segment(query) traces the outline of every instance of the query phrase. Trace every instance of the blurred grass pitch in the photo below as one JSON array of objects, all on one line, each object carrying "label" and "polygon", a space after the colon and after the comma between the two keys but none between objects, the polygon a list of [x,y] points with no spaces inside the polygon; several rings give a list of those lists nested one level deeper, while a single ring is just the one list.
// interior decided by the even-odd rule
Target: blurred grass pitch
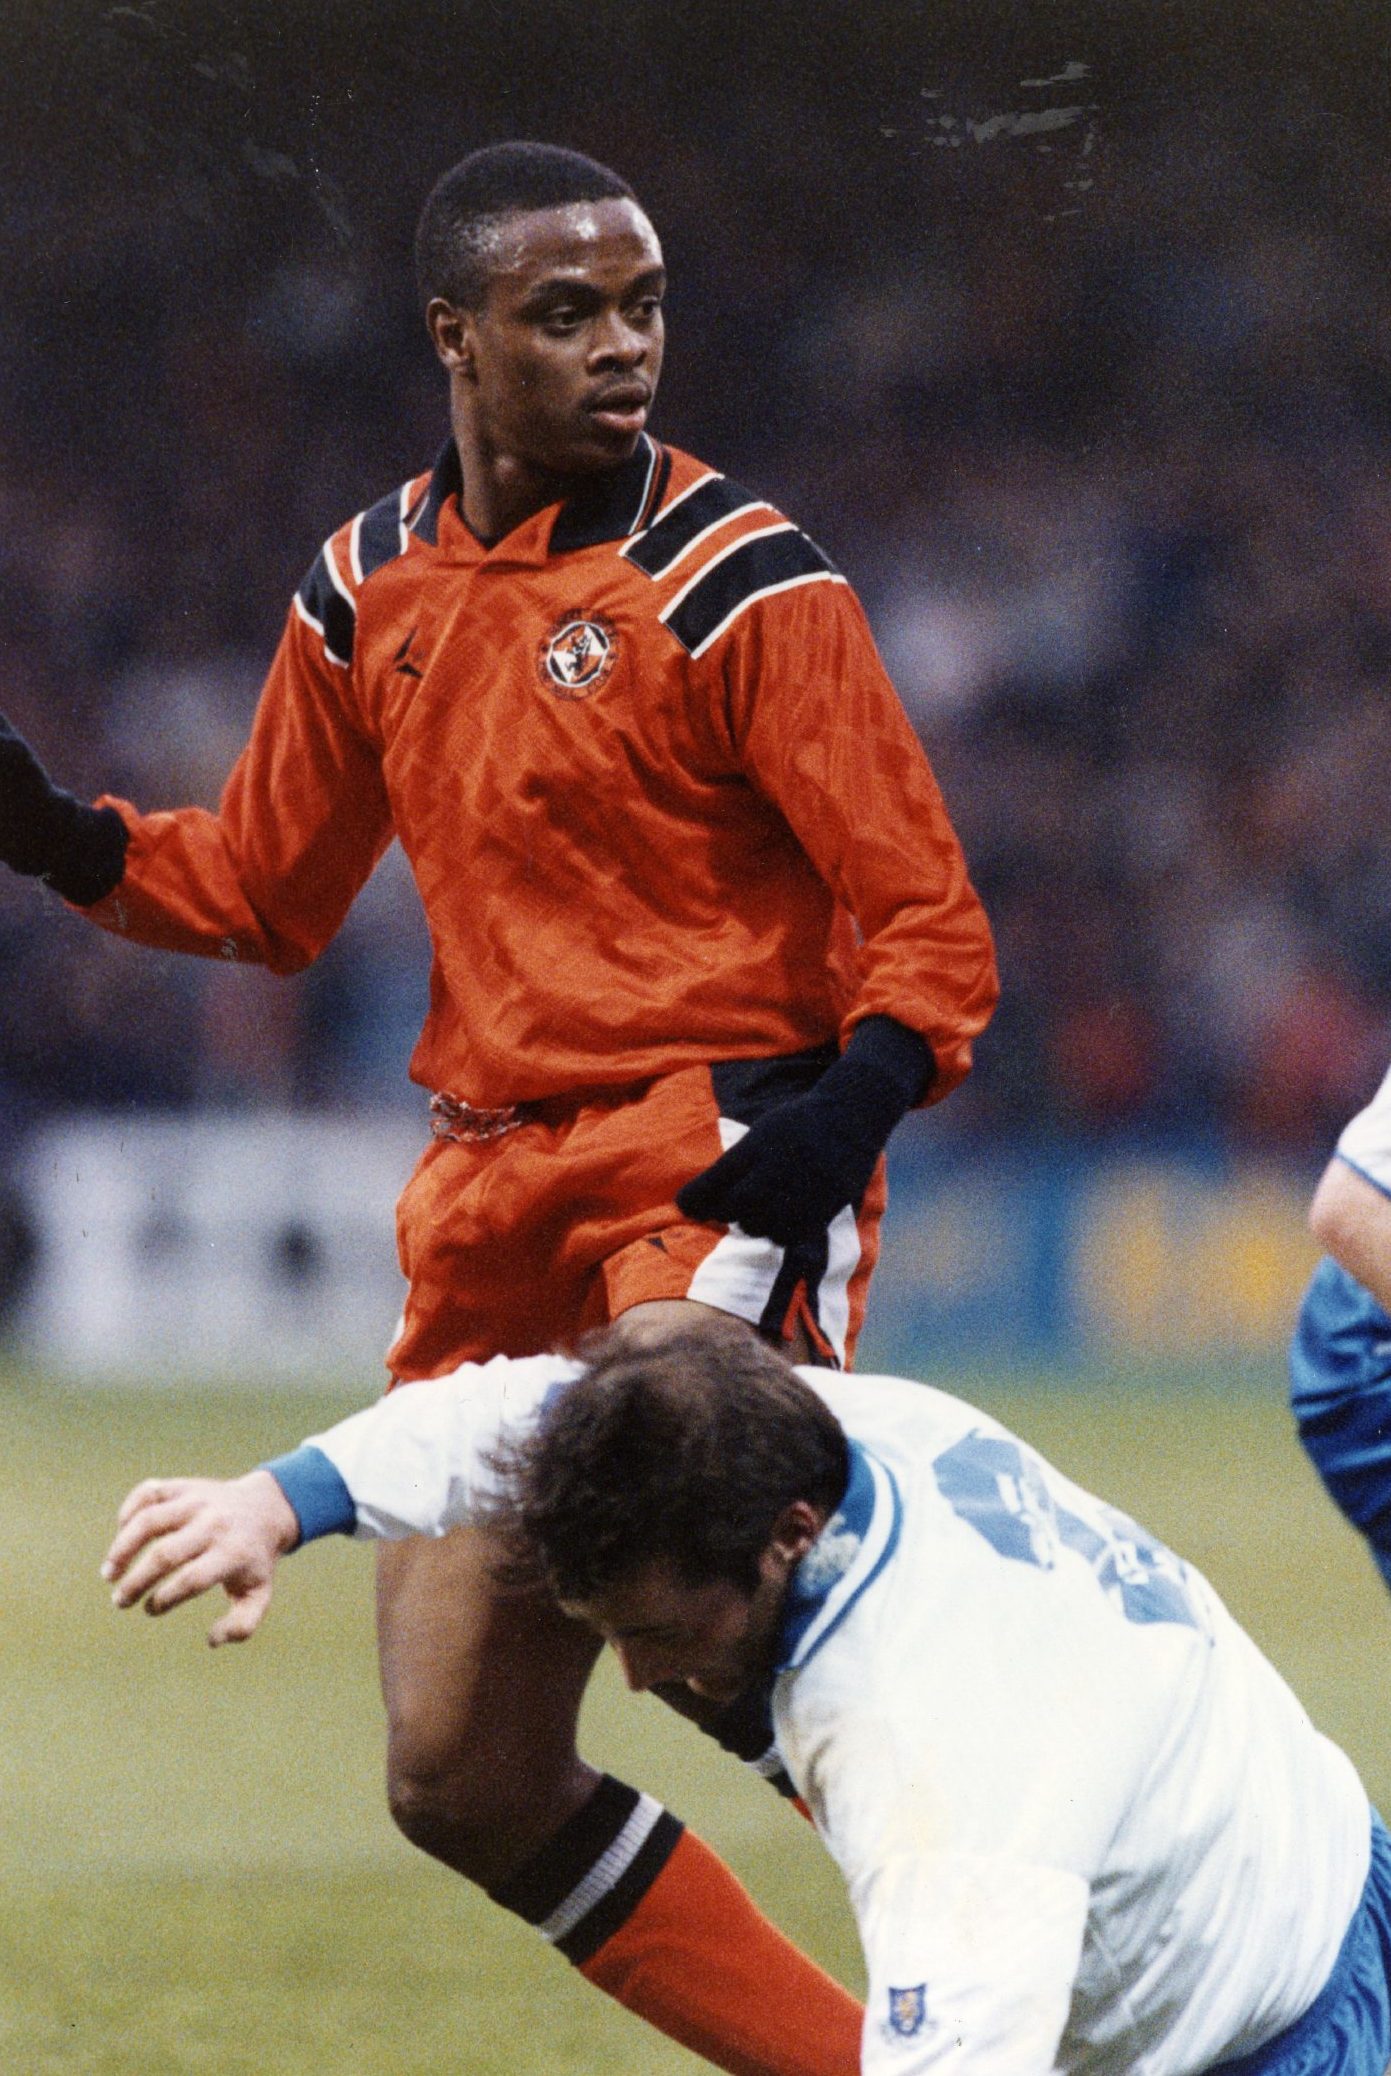
[{"label": "blurred grass pitch", "polygon": [[[371,1555],[337,1542],[287,1566],[265,1631],[245,1647],[206,1651],[210,1601],[156,1623],[112,1611],[96,1571],[120,1497],[140,1475],[184,1471],[229,1475],[351,1409],[350,1400],[306,1394],[62,1390],[13,1375],[0,1387],[0,2068],[97,2076],[436,2076],[445,2069],[481,2076],[671,2076],[703,2066],[608,2004],[518,1925],[399,1840],[384,1812],[381,1715],[371,1643]],[[1036,1387],[971,1376],[958,1382],[1076,1477],[1128,1509],[1200,1565],[1295,1686],[1317,1722],[1351,1751],[1374,1798],[1391,1804],[1391,1727],[1385,1702],[1391,1607],[1361,1546],[1325,1502],[1290,1433],[1278,1364],[1232,1388],[1216,1373],[1141,1379],[1124,1391],[1091,1378]],[[605,1669],[595,1683],[584,1725],[588,1756],[661,1796],[725,1854],[780,1923],[846,1981],[860,1982],[855,1937],[836,1876],[807,1827],[768,1791],[651,1699],[626,1696]]]}]

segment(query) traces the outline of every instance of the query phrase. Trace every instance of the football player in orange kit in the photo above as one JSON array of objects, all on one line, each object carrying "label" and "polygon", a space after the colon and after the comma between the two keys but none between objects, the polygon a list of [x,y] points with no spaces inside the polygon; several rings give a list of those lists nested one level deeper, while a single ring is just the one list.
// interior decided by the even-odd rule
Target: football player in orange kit
[{"label": "football player in orange kit", "polygon": [[[823,1360],[849,1362],[876,1248],[884,1143],[903,1112],[958,1083],[997,994],[990,934],[936,786],[847,584],[816,546],[763,500],[646,432],[663,350],[661,246],[626,183],[589,159],[547,145],[503,144],[472,154],[436,184],[416,234],[427,327],[449,381],[451,436],[438,462],[330,536],[296,596],[251,732],[215,814],[80,803],[53,784],[30,748],[0,720],[0,860],[46,881],[105,928],[153,945],[299,970],[324,947],[393,836],[410,859],[432,934],[431,1005],[410,1071],[432,1094],[433,1136],[401,1200],[397,1232],[410,1295],[387,1365],[397,1384],[448,1372],[465,1359],[545,1351],[636,1307],[716,1306]],[[529,1920],[598,1986],[736,2076],[848,2076],[859,2064],[859,2007],[768,1926],[722,1864],[657,1803],[580,1762],[574,1728],[596,1643],[547,1605],[499,1594],[480,1538],[470,1531],[384,1551],[378,1583],[392,1811],[408,1836]],[[711,1726],[749,1757],[749,1727]]]}]

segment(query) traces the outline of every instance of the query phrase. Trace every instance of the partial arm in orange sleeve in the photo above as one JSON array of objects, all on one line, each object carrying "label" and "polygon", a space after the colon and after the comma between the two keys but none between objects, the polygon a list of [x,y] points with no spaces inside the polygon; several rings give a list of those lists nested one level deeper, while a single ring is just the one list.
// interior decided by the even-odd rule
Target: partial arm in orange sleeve
[{"label": "partial arm in orange sleeve", "polygon": [[162,948],[256,962],[286,974],[301,969],[325,947],[392,837],[392,823],[378,752],[355,710],[350,672],[326,659],[320,639],[292,612],[259,704],[250,739],[231,773],[216,815],[195,807],[143,814],[122,800],[103,800],[120,813],[130,833],[124,875],[115,890],[85,912],[107,930]]},{"label": "partial arm in orange sleeve", "polygon": [[730,725],[745,768],[753,782],[782,812],[815,868],[854,917],[862,934],[860,988],[847,1016],[844,1036],[869,1017],[891,1016],[927,1041],[937,1069],[925,1099],[933,1102],[955,1087],[969,1070],[972,1042],[989,1020],[999,993],[991,933],[934,775],[878,656],[862,610],[846,584],[824,580],[755,602],[734,622],[724,647],[723,667]]}]

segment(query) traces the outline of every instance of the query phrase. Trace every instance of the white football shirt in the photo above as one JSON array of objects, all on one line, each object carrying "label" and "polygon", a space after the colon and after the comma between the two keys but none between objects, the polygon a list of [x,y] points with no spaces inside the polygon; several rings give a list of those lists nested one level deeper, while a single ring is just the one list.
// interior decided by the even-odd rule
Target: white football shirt
[{"label": "white football shirt", "polygon": [[[870,1974],[862,2065],[869,2076],[1189,2076],[1260,2045],[1304,2012],[1326,1981],[1369,1871],[1370,1806],[1350,1761],[1323,1736],[1202,1577],[970,1405],[919,1383],[806,1369],[801,1374],[838,1415],[852,1446],[852,1478],[843,1504],[797,1572],[786,1607],[772,1708],[779,1752],[848,1884]],[[314,1440],[352,1494],[360,1535],[436,1534],[468,1521],[493,1484],[488,1452],[578,1372],[564,1358],[501,1359],[403,1389]]]}]

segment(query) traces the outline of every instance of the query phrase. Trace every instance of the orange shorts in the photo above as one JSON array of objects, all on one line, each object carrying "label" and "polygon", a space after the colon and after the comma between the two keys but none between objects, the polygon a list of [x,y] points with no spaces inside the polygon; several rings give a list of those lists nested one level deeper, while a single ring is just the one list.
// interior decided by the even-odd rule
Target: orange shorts
[{"label": "orange shorts", "polygon": [[442,1375],[464,1361],[563,1349],[638,1303],[688,1297],[742,1317],[776,1337],[788,1337],[803,1323],[824,1358],[848,1367],[863,1317],[885,1198],[882,1160],[858,1212],[841,1211],[818,1246],[788,1251],[737,1230],[690,1223],[672,1201],[678,1187],[717,1158],[762,1111],[811,1084],[834,1056],[833,1047],[779,1059],[695,1067],[631,1088],[534,1106],[542,1114],[487,1142],[435,1139],[422,1156],[397,1206],[398,1245],[409,1289],[401,1328],[385,1359],[399,1381]]}]

